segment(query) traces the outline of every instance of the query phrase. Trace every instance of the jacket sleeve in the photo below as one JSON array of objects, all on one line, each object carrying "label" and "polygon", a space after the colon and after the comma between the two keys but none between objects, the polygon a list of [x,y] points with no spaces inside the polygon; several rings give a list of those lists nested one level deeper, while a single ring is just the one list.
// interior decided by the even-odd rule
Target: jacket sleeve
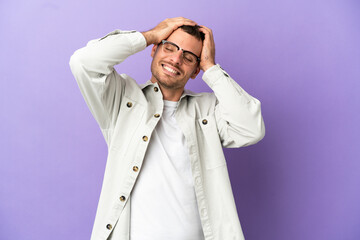
[{"label": "jacket sleeve", "polygon": [[84,47],[76,51],[70,58],[70,68],[77,82],[81,92],[92,114],[98,123],[107,141],[106,131],[114,127],[119,111],[119,106],[124,88],[125,82],[124,78],[115,71],[114,66],[122,62],[129,56],[146,48],[146,41],[144,37],[140,32],[132,31],[125,31],[115,30],[104,37],[99,39],[92,40]]},{"label": "jacket sleeve", "polygon": [[221,142],[224,147],[232,148],[246,146],[254,144],[260,141],[265,135],[265,127],[261,112],[261,105],[260,101],[250,95],[243,89],[217,64],[206,71],[203,76],[203,79],[213,91],[216,97],[215,113],[215,117]]}]

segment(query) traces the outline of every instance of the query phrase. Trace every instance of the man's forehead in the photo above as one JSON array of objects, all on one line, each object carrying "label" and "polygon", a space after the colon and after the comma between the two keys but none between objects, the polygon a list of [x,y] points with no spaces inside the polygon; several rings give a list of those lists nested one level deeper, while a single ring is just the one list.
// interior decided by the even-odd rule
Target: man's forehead
[{"label": "man's forehead", "polygon": [[173,39],[182,40],[189,39],[187,40],[193,41],[198,40],[195,37],[186,32],[180,28],[179,28],[173,32],[168,38],[167,40]]},{"label": "man's forehead", "polygon": [[191,51],[195,53],[196,52],[200,53],[202,48],[202,41],[193,36],[179,28],[180,29],[175,30],[167,39],[167,40],[172,42],[176,44],[185,50]]}]

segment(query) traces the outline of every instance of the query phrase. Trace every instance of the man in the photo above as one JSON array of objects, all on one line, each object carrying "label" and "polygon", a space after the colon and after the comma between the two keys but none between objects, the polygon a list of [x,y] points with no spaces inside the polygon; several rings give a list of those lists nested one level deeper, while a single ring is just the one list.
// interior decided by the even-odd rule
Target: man
[{"label": "man", "polygon": [[[70,66],[82,93],[93,115],[99,124],[108,146],[108,157],[101,194],[91,239],[142,240],[211,240],[244,239],[235,206],[222,147],[239,147],[254,144],[262,139],[265,131],[259,101],[248,94],[224,71],[215,62],[215,47],[212,31],[204,26],[198,26],[194,21],[180,17],[165,20],[149,31],[141,33],[134,31],[115,31],[100,39],[90,41],[87,46],[76,51],[70,61]],[[151,79],[145,85],[138,85],[132,78],[125,74],[119,75],[114,69],[114,65],[119,64],[129,56],[144,49],[154,43],[152,50]],[[194,93],[183,88],[190,78],[195,78],[200,71],[204,71],[203,79],[215,93]]]}]

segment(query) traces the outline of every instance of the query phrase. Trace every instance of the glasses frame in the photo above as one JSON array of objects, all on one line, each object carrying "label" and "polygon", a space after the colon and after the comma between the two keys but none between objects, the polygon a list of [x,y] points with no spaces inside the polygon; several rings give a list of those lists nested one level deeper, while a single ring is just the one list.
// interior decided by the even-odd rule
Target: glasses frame
[{"label": "glasses frame", "polygon": [[[190,51],[186,50],[183,49],[174,43],[166,40],[162,40],[161,43],[163,46],[166,43],[168,43],[176,47],[177,49],[177,51],[182,50],[182,56],[184,59],[184,53],[189,53],[196,57],[196,61],[195,64],[194,64],[195,66],[196,62],[200,62],[200,57],[197,56],[197,55]],[[185,61],[184,62],[185,64]]]}]

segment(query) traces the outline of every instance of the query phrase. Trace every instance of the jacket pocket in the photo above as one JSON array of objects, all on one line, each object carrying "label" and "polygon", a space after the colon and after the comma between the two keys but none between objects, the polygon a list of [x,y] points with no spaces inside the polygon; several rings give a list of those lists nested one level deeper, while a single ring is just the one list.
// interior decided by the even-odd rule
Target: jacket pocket
[{"label": "jacket pocket", "polygon": [[209,115],[199,119],[198,120],[202,134],[201,141],[202,146],[200,146],[200,154],[201,158],[205,165],[207,170],[224,166],[226,163],[222,148],[221,142],[219,136],[214,114]]}]

